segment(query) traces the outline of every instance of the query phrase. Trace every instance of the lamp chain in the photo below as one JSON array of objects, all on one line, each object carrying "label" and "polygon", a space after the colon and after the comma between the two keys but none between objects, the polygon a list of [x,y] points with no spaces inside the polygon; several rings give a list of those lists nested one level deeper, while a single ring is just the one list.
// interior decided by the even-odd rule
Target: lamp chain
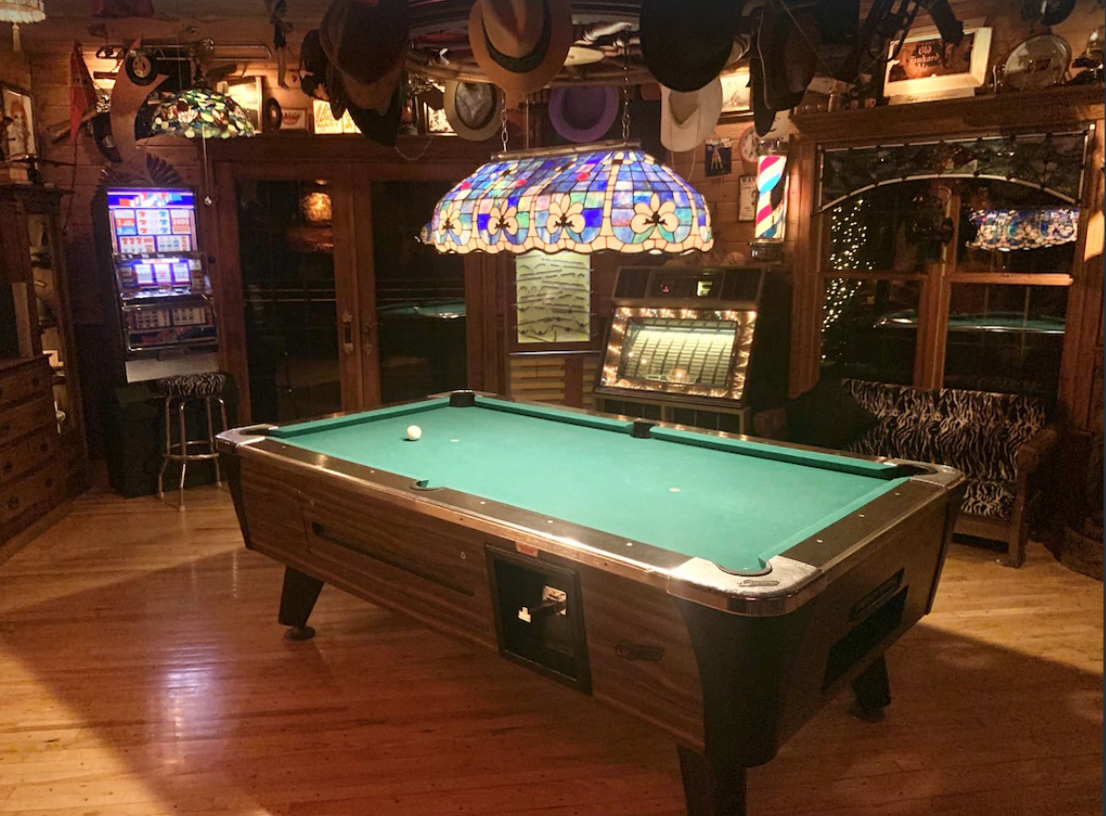
[{"label": "lamp chain", "polygon": [[507,107],[506,96],[505,92],[502,96],[502,102],[500,114],[501,134],[502,148],[505,153],[507,151],[508,139],[507,116]]},{"label": "lamp chain", "polygon": [[629,142],[630,120],[629,100],[630,96],[629,69],[629,52],[627,44],[623,41],[622,45],[623,67],[622,110],[621,124],[622,126],[622,136],[623,142]]}]

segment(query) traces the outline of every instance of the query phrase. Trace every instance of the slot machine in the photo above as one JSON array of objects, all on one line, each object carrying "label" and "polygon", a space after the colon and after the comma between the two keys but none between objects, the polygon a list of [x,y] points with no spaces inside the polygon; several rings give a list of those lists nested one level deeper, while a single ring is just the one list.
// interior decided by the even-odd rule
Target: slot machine
[{"label": "slot machine", "polygon": [[195,192],[184,188],[137,188],[109,187],[99,217],[106,219],[111,247],[111,261],[127,377],[130,382],[145,379],[142,372],[159,370],[143,363],[178,360],[192,354],[215,351],[217,335],[209,278],[198,240]]}]

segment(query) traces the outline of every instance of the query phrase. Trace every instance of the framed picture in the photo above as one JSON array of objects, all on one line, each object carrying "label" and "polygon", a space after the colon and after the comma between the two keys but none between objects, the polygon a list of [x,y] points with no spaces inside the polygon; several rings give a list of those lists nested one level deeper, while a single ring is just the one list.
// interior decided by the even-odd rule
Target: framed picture
[{"label": "framed picture", "polygon": [[262,112],[264,95],[263,80],[262,76],[249,76],[241,78],[226,80],[225,85],[225,93],[242,107],[256,132],[262,132]]},{"label": "framed picture", "polygon": [[280,126],[280,131],[308,131],[308,110],[305,108],[288,108],[286,107],[282,109],[282,116]]},{"label": "framed picture", "polygon": [[3,135],[2,146],[4,160],[18,159],[37,156],[37,148],[35,131],[33,99],[29,93],[9,86],[2,86],[3,123],[0,131]]},{"label": "framed picture", "polygon": [[739,179],[738,194],[738,222],[750,222],[755,221],[757,197],[756,175],[741,175]]},{"label": "framed picture", "polygon": [[723,98],[722,111],[722,118],[734,118],[751,113],[752,107],[751,90],[749,86],[750,78],[749,69],[745,67],[721,76]]},{"label": "framed picture", "polygon": [[895,42],[891,47],[885,73],[884,92],[893,102],[902,97],[916,97],[931,99],[972,95],[975,89],[986,82],[992,35],[992,29],[988,27],[966,27],[963,41],[957,46],[944,42],[935,28],[922,29],[908,36],[898,54],[894,54]]}]

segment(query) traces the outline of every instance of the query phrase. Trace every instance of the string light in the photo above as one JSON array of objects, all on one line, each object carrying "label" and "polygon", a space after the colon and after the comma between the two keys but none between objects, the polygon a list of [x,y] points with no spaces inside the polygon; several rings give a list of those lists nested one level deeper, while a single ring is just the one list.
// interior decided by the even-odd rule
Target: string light
[{"label": "string light", "polygon": [[[874,263],[869,259],[864,259],[862,252],[868,238],[868,227],[862,217],[865,198],[861,196],[842,203],[832,211],[830,227],[831,233],[831,247],[829,266],[832,271],[844,272],[874,269]],[[847,306],[862,285],[862,281],[840,277],[827,280],[823,306],[822,331],[823,338],[843,317]],[[827,360],[827,352],[823,344],[822,361]]]}]

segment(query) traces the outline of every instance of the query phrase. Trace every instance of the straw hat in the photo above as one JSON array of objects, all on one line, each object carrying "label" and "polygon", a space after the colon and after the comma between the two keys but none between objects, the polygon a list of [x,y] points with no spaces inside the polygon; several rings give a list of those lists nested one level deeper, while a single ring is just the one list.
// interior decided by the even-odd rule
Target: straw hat
[{"label": "straw hat", "polygon": [[556,88],[551,92],[548,115],[554,128],[561,136],[573,142],[584,143],[597,141],[607,133],[617,117],[619,106],[618,90],[610,86],[573,86]]},{"label": "straw hat", "polygon": [[501,124],[499,115],[502,105],[502,91],[495,86],[487,83],[472,83],[450,80],[445,83],[443,106],[446,118],[458,136],[471,141],[485,141],[500,131]]},{"label": "straw hat", "polygon": [[691,150],[706,141],[711,135],[720,118],[723,102],[722,82],[717,77],[705,87],[691,93],[683,93],[661,86],[661,142],[667,149],[677,152]]},{"label": "straw hat", "polygon": [[564,65],[574,40],[570,0],[476,0],[469,15],[469,42],[477,63],[488,78],[506,92],[509,103],[516,104],[523,97],[548,85]]}]

